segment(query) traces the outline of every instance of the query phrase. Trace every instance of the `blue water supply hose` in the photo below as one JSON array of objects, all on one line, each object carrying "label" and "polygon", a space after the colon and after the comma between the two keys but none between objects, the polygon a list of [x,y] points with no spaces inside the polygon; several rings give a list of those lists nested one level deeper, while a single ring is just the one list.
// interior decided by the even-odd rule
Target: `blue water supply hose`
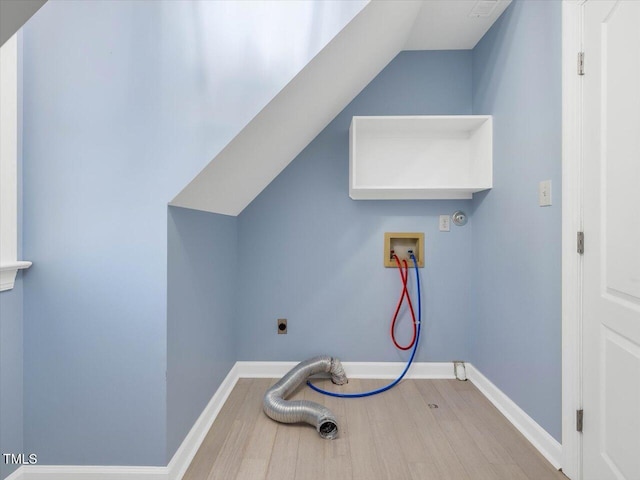
[{"label": "blue water supply hose", "polygon": [[416,275],[416,281],[418,297],[418,315],[416,339],[408,361],[404,369],[398,378],[386,386],[370,391],[358,393],[341,393],[324,390],[307,381],[308,386],[315,391],[328,396],[343,398],[360,398],[375,395],[386,391],[392,388],[402,380],[413,362],[419,342],[421,327],[421,294],[419,273],[418,266],[415,256],[413,254],[409,255],[413,262]]}]

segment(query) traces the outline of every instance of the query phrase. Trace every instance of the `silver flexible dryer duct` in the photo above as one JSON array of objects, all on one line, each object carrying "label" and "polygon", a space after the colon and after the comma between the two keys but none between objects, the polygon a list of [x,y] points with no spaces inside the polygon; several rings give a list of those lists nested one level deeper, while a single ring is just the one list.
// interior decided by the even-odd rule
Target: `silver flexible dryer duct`
[{"label": "silver flexible dryer duct", "polygon": [[339,385],[349,382],[339,359],[328,356],[318,356],[300,363],[292,369],[266,392],[263,402],[263,409],[266,415],[276,421],[284,423],[294,423],[303,422],[314,425],[322,438],[333,439],[337,437],[338,431],[337,421],[331,411],[318,403],[306,400],[285,401],[285,398],[289,395],[310,376],[319,373],[330,373],[332,382]]}]

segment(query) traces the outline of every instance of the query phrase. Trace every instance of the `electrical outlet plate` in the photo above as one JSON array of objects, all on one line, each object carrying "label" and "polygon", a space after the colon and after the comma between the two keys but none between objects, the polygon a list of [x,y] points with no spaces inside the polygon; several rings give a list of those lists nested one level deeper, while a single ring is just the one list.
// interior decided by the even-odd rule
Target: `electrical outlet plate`
[{"label": "electrical outlet plate", "polygon": [[287,319],[277,319],[277,333],[280,334],[287,334]]},{"label": "electrical outlet plate", "polygon": [[539,182],[539,206],[552,206],[552,191],[551,180],[547,180]]},{"label": "electrical outlet plate", "polygon": [[400,260],[406,259],[410,266],[414,265],[407,251],[412,250],[417,261],[419,267],[424,267],[424,233],[408,233],[386,232],[384,240],[384,267],[397,267],[397,263],[392,256],[392,251],[397,255]]}]

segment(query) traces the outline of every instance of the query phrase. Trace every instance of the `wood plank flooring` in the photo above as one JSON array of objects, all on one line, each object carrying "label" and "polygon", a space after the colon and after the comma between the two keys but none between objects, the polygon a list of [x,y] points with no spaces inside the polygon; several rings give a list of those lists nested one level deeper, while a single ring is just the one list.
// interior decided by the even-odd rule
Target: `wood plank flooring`
[{"label": "wood plank flooring", "polygon": [[[339,421],[339,437],[334,440],[323,440],[313,427],[305,424],[280,424],[269,419],[262,411],[262,399],[265,392],[278,379],[240,379],[234,388],[193,460],[183,480],[325,480],[566,480],[565,476],[555,470],[471,383],[454,380],[404,380],[396,387],[380,395],[357,399],[342,399],[324,396],[303,385],[290,399],[309,399],[325,405],[333,411]],[[387,380],[351,380],[347,386],[337,387],[326,378],[313,381],[326,389],[353,392],[369,390],[387,384]]]}]

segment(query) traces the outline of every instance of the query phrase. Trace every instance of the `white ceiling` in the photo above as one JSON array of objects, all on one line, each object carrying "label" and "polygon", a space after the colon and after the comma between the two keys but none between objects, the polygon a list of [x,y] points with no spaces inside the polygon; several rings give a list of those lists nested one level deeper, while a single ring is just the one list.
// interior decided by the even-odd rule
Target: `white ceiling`
[{"label": "white ceiling", "polygon": [[[473,49],[478,42],[512,1],[510,0],[424,0],[403,50],[460,50]],[[484,17],[472,14],[475,10],[481,12],[486,9],[492,12]]]},{"label": "white ceiling", "polygon": [[[401,50],[445,50],[473,48],[512,0],[373,0],[317,55],[247,125],[172,201],[171,205],[236,216],[258,195]],[[490,16],[477,18],[469,15],[477,4],[494,8]]]}]

